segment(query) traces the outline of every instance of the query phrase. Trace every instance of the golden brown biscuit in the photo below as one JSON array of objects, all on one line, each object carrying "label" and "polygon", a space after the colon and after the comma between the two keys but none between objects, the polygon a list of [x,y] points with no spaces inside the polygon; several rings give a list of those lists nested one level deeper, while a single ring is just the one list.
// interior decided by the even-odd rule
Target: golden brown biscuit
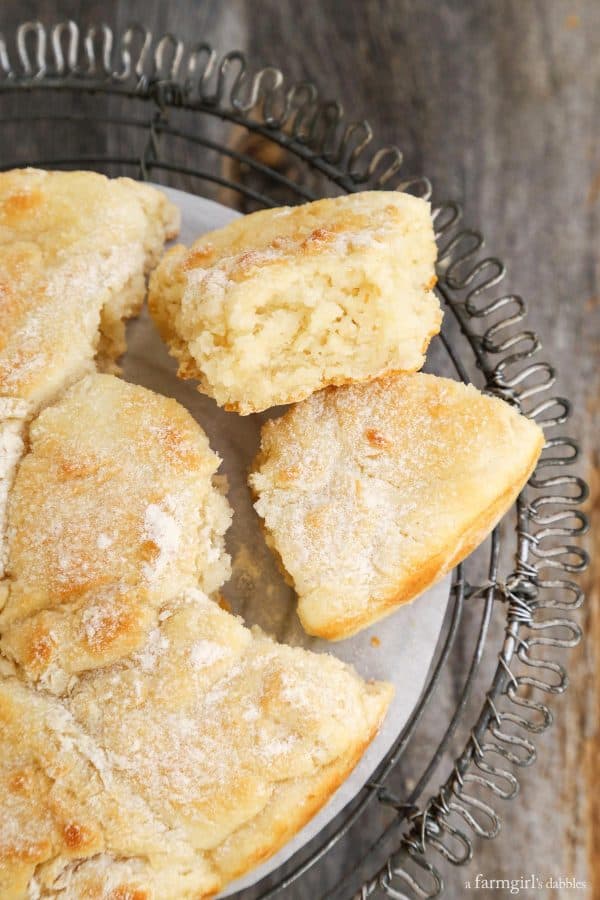
[{"label": "golden brown biscuit", "polygon": [[199,379],[199,389],[227,408],[245,414],[298,400],[327,385],[369,380],[391,371],[413,371],[421,368],[430,338],[439,331],[442,315],[434,292],[436,250],[429,203],[404,193],[379,191],[354,194],[295,207],[261,211],[236,220],[220,230],[202,236],[189,250],[179,245],[168,252],[150,280],[149,307],[161,333],[180,362],[179,375]]},{"label": "golden brown biscuit", "polygon": [[255,507],[263,518],[268,538],[294,583],[299,597],[298,613],[305,629],[311,634],[334,640],[349,636],[419,595],[454,567],[481,542],[513,502],[533,470],[545,440],[540,428],[501,400],[480,394],[474,387],[428,374],[393,376],[366,384],[322,391],[294,407],[281,418],[267,422],[263,428],[261,451],[249,480],[258,497]]},{"label": "golden brown biscuit", "polygon": [[0,583],[0,647],[33,679],[41,678],[47,687],[61,689],[66,675],[109,663],[139,647],[155,620],[159,606],[186,587],[199,585],[210,594],[221,586],[231,571],[223,537],[232,517],[228,503],[212,480],[221,460],[209,448],[207,438],[187,411],[176,402],[106,374],[84,377],[33,421],[28,435],[28,451],[21,461],[8,502],[5,581]]},{"label": "golden brown biscuit", "polygon": [[93,897],[146,900],[211,896],[221,883],[210,859],[195,853],[179,830],[168,828],[120,774],[105,751],[75,719],[66,703],[25,685],[16,676],[0,676],[0,896],[5,900],[59,897],[71,900]]},{"label": "golden brown biscuit", "polygon": [[350,668],[334,658],[278,645],[256,630],[252,632],[197,590],[191,589],[161,609],[158,623],[141,649],[116,663],[77,676],[61,700],[27,687],[14,676],[0,676],[0,779],[4,801],[0,810],[0,895],[4,898],[64,896],[68,900],[89,896],[142,897],[152,900],[199,900],[272,854],[322,806],[353,767],[376,732],[390,700],[391,687],[381,684],[366,685]]},{"label": "golden brown biscuit", "polygon": [[108,369],[124,349],[124,320],[138,312],[145,294],[145,275],[157,261],[166,238],[177,234],[179,213],[163,194],[152,188],[124,178],[110,180],[95,172],[50,172],[26,169],[0,173],[0,396],[25,399],[36,409],[91,368],[96,357],[100,366]]}]

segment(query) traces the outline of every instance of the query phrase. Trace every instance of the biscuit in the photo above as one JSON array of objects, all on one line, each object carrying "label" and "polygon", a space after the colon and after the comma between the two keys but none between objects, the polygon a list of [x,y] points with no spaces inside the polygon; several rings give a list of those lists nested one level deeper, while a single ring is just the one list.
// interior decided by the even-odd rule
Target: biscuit
[{"label": "biscuit", "polygon": [[109,370],[124,349],[124,320],[138,312],[145,294],[145,276],[158,259],[166,239],[177,234],[179,213],[163,194],[151,187],[124,178],[110,179],[95,172],[50,172],[28,169],[0,173],[0,397],[21,398],[37,408],[93,367],[95,358],[101,368]]},{"label": "biscuit", "polygon": [[106,374],[84,377],[32,421],[8,501],[8,533],[3,606],[0,625],[0,896],[9,900],[20,898],[140,897],[149,900],[199,900],[213,895],[231,880],[268,857],[302,827],[338,788],[376,733],[392,696],[389,684],[363,682],[353,670],[333,657],[279,645],[256,629],[250,629],[208,597],[229,574],[229,561],[222,541],[232,513],[213,480],[219,461],[193,418],[175,402]]},{"label": "biscuit", "polygon": [[427,374],[391,376],[371,383],[324,390],[292,408],[284,416],[263,425],[261,451],[249,480],[258,499],[254,506],[264,521],[267,537],[296,588],[300,620],[308,633],[333,640],[348,637],[419,595],[466,557],[486,536],[512,504],[532,472],[545,441],[541,429],[503,401],[480,393],[472,386]]},{"label": "biscuit", "polygon": [[76,900],[84,896],[144,897],[155,900],[195,900],[211,896],[225,884],[272,854],[320,808],[350,771],[377,730],[390,700],[390,686],[364,683],[349,667],[332,657],[276,644],[255,628],[252,632],[195,588],[161,608],[157,623],[139,650],[115,663],[74,677],[68,691],[59,698],[32,689],[13,676],[0,676],[0,779],[3,801],[0,811],[0,895],[4,898],[37,897]]},{"label": "biscuit", "polygon": [[6,579],[0,592],[0,649],[20,665],[26,675],[51,689],[64,684],[66,676],[114,661],[140,645],[163,603],[188,586],[199,586],[208,593],[217,590],[230,575],[230,561],[224,547],[224,534],[231,522],[231,509],[213,479],[220,462],[194,418],[176,402],[109,375],[89,375],[67,390],[57,403],[44,409],[30,426],[26,453],[20,462],[8,500],[6,547]]},{"label": "biscuit", "polygon": [[436,249],[429,204],[422,199],[396,192],[365,192],[288,208],[264,210],[236,220],[220,230],[204,235],[188,249],[179,245],[166,254],[150,280],[149,308],[161,333],[179,362],[180,377],[199,379],[199,390],[215,398],[219,405],[246,414],[297,401],[326,386],[365,381],[393,371],[415,371],[421,367],[430,338],[439,332],[442,314],[434,292]]}]

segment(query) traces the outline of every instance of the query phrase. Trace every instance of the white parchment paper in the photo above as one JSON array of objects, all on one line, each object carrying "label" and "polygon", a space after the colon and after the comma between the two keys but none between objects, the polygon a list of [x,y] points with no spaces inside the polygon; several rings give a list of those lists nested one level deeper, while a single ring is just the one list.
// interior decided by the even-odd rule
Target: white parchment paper
[{"label": "white parchment paper", "polygon": [[[308,637],[303,631],[296,616],[294,594],[284,582],[273,558],[264,541],[246,482],[248,470],[258,449],[261,424],[270,416],[277,415],[282,410],[273,410],[266,414],[242,417],[219,409],[212,400],[198,393],[192,383],[176,379],[176,368],[146,311],[128,327],[128,350],[123,363],[124,375],[127,379],[179,400],[192,414],[208,434],[211,445],[223,459],[221,471],[228,476],[229,500],[234,510],[234,521],[226,539],[233,563],[233,576],[223,592],[235,612],[243,616],[248,625],[258,625],[281,641],[306,647],[318,652],[329,652],[354,665],[363,677],[389,681],[395,685],[395,696],[381,730],[354,771],[326,805],[298,835],[268,861],[232,884],[222,896],[226,896],[254,883],[284,862],[332,820],[356,794],[372,774],[404,727],[422,692],[435,651],[448,600],[448,578],[433,588],[411,605],[401,608],[381,622],[346,641],[331,643]],[[223,226],[238,214],[209,200],[172,189],[162,188],[182,211],[181,243],[189,244],[202,233]]]}]

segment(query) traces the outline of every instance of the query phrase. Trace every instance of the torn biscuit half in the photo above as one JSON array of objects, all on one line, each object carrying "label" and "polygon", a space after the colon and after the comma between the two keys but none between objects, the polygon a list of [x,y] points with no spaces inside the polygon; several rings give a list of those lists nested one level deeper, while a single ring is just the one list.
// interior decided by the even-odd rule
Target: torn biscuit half
[{"label": "torn biscuit half", "polygon": [[394,191],[375,191],[322,200],[296,207],[264,210],[238,219],[223,228],[200,237],[189,249],[179,245],[166,254],[150,280],[149,307],[159,329],[178,361],[180,377],[198,379],[198,388],[226,408],[245,414],[300,400],[324,386],[366,381],[390,372],[419,370],[431,337],[439,332],[442,316],[434,291],[436,247],[429,203],[421,199]]}]

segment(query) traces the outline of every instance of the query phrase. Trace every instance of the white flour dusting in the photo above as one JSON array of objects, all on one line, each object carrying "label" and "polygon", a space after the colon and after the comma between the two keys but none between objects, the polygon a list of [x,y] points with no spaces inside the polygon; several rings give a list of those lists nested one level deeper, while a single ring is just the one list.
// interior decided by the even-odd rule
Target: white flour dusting
[{"label": "white flour dusting", "polygon": [[227,653],[223,646],[211,640],[198,640],[191,645],[190,652],[190,661],[193,667],[197,669],[205,668],[226,657]]},{"label": "white flour dusting", "polygon": [[[165,568],[176,556],[179,548],[181,536],[181,526],[172,512],[157,504],[153,503],[147,506],[144,522],[144,539],[153,543],[158,550],[157,558],[143,566],[143,573],[145,578],[150,581],[157,579],[163,573]],[[172,508],[174,504],[168,503],[169,497],[164,503]]]}]

